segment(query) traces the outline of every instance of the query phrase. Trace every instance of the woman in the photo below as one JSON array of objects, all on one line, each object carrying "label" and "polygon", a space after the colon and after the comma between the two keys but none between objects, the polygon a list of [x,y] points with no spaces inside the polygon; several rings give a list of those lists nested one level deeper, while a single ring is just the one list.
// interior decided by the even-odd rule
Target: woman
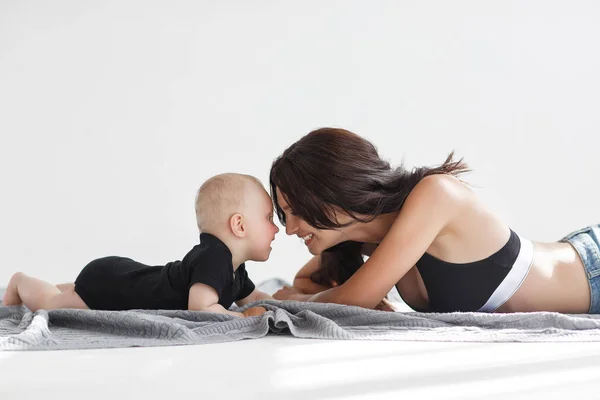
[{"label": "woman", "polygon": [[[394,169],[380,158],[373,144],[353,133],[342,129],[324,128],[310,133],[292,145],[273,163],[270,175],[271,192],[277,213],[288,234],[301,237],[314,257],[299,272],[292,288],[284,288],[273,296],[279,299],[336,303],[375,308],[395,285],[407,305],[418,311],[437,312],[469,311],[504,312],[549,311],[568,313],[600,313],[600,227],[593,226],[574,232],[559,242],[549,243],[532,242],[514,232],[484,204],[458,177],[469,170],[463,160],[453,161],[451,154],[442,165],[430,168],[424,167],[408,171],[401,167]],[[371,256],[364,263],[363,255]]]}]

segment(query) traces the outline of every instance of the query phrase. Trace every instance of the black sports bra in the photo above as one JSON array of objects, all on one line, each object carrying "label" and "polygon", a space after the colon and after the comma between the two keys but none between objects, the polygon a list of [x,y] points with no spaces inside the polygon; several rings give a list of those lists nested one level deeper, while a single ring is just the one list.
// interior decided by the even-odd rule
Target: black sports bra
[{"label": "black sports bra", "polygon": [[526,239],[521,238],[511,229],[510,239],[499,251],[484,259],[470,263],[460,264],[451,263],[440,260],[426,252],[416,264],[427,291],[429,302],[427,309],[413,309],[423,312],[445,312],[468,311],[493,312],[513,295],[521,285],[528,273],[533,259],[533,243]]}]

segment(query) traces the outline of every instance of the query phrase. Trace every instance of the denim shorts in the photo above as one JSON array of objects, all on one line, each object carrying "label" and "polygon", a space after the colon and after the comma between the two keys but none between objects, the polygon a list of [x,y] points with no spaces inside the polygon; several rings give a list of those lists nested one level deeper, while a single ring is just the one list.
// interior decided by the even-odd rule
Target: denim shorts
[{"label": "denim shorts", "polygon": [[591,296],[589,314],[600,314],[600,225],[593,225],[573,232],[561,239],[560,242],[569,242],[575,249],[579,255],[583,263],[588,280]]}]

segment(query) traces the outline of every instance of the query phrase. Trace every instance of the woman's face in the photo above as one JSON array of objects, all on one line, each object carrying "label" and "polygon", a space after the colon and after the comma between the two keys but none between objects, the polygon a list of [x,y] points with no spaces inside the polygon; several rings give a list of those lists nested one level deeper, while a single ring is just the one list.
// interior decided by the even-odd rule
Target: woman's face
[{"label": "woman's face", "polygon": [[[280,206],[285,214],[286,220],[286,235],[296,235],[301,238],[311,254],[318,255],[327,249],[342,242],[349,240],[345,233],[345,228],[329,229],[318,229],[310,225],[305,221],[293,213],[290,207],[287,203],[279,188],[276,188],[277,198]],[[350,222],[351,218],[344,214],[340,214],[336,216],[340,223]]]}]

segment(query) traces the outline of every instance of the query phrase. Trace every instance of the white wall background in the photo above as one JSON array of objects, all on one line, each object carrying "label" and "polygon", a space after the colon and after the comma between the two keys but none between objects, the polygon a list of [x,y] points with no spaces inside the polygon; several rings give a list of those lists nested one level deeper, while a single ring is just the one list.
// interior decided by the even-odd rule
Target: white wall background
[{"label": "white wall background", "polygon": [[[228,170],[256,174],[266,185],[270,164],[287,146],[312,129],[323,126],[346,127],[372,140],[390,161],[410,165],[440,163],[452,148],[476,170],[467,178],[516,231],[534,240],[554,240],[578,227],[600,221],[599,193],[598,132],[600,125],[600,3],[593,1],[210,1],[13,1],[0,1],[0,285],[4,285],[13,271],[22,270],[53,281],[72,281],[88,260],[105,255],[125,255],[153,265],[181,258],[197,241],[193,204],[196,189],[208,176]],[[289,280],[310,256],[298,239],[279,233],[269,262],[248,264],[255,282],[277,275]]]}]

